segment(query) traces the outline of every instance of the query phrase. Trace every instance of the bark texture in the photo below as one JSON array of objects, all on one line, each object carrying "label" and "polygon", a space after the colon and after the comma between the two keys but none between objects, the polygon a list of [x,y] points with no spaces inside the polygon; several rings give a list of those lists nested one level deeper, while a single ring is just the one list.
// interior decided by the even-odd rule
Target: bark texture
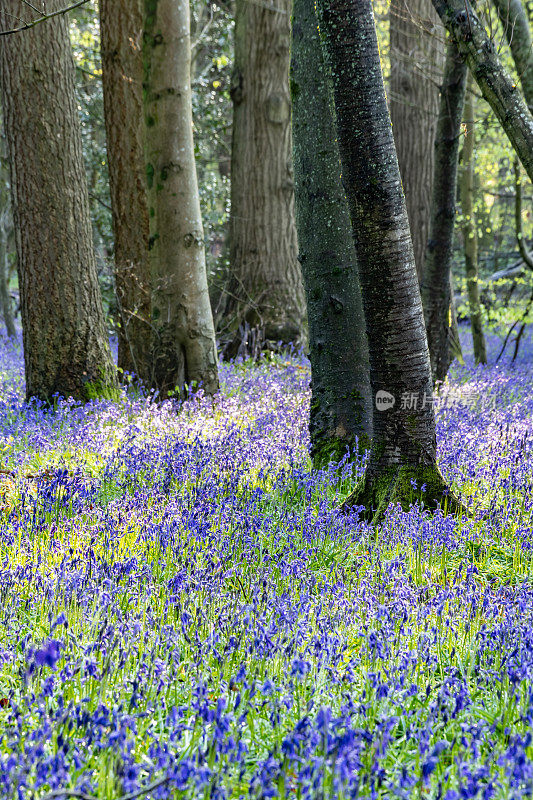
[{"label": "bark texture", "polygon": [[358,445],[361,450],[369,445],[372,433],[372,402],[369,375],[368,349],[350,217],[341,178],[340,160],[333,115],[331,78],[324,62],[313,0],[294,0],[291,60],[291,83],[296,209],[299,254],[307,300],[312,394],[310,416],[311,452],[316,465],[342,458],[346,451]]},{"label": "bark texture", "polygon": [[435,145],[435,165],[430,230],[421,289],[433,380],[444,381],[453,357],[451,345],[452,333],[451,298],[451,270],[457,187],[457,167],[467,74],[467,68],[456,47],[454,41],[449,39],[440,101],[439,116]]},{"label": "bark texture", "polygon": [[248,329],[256,329],[261,340],[286,343],[302,341],[305,322],[305,302],[300,268],[297,258],[297,240],[295,223],[289,86],[290,0],[280,0],[273,5],[236,0],[235,31],[235,61],[232,79],[233,122],[231,174],[230,251],[230,271],[226,289],[225,308],[219,323],[220,338],[227,343],[226,356],[235,356],[245,341]]},{"label": "bark texture", "polygon": [[[2,93],[6,136],[11,170],[11,183],[21,300],[27,395],[51,401],[56,393],[82,400],[116,393],[116,373],[109,347],[97,277],[90,224],[88,198],[74,85],[74,71],[66,16],[58,15],[28,30],[1,38],[0,45]],[[13,17],[28,20],[28,6],[20,0],[0,4],[0,23],[5,30],[11,25]],[[47,12],[62,8],[61,0],[48,0]]]},{"label": "bark texture", "polygon": [[506,37],[510,47],[529,110],[533,115],[533,44],[530,26],[522,0],[493,0],[496,9],[503,26]]},{"label": "bark texture", "polygon": [[150,269],[148,249],[149,226],[143,142],[142,88],[143,73],[142,50],[143,16],[141,0],[99,0],[103,92],[114,241],[115,283],[120,325],[118,332],[118,367],[145,380],[149,374],[150,334]]},{"label": "bark texture", "polygon": [[487,364],[487,356],[485,339],[483,329],[478,278],[478,244],[474,202],[474,183],[475,173],[474,158],[475,136],[475,96],[473,92],[473,81],[470,74],[468,89],[466,96],[464,110],[464,122],[466,130],[464,138],[460,187],[463,222],[462,228],[464,243],[465,267],[470,319],[475,363]]},{"label": "bark texture", "polygon": [[444,30],[430,0],[393,0],[390,9],[390,58],[391,64],[389,106],[398,160],[406,202],[415,258],[419,280],[422,274],[429,230],[434,158],[434,147],[439,105],[439,89],[444,63]]},{"label": "bark texture", "polygon": [[144,108],[146,151],[146,163],[150,224],[149,250],[150,254],[152,293],[152,366],[151,383],[163,397],[182,391],[189,384],[202,385],[207,394],[218,391],[218,368],[213,322],[207,286],[204,237],[199,200],[193,140],[190,71],[190,21],[188,0],[145,0],[144,67]]},{"label": "bark texture", "polygon": [[495,42],[490,39],[482,23],[475,12],[469,0],[432,0],[434,7],[456,43],[460,53],[466,62],[481,91],[482,95],[492,108],[522,163],[530,179],[533,180],[533,118],[518,88],[503,66],[498,56]]},{"label": "bark texture", "polygon": [[[348,499],[348,505],[365,505],[367,512],[381,514],[392,500],[407,506],[413,498],[412,480],[425,485],[424,500],[428,506],[445,505],[445,485],[436,463],[436,440],[431,375],[422,309],[410,232],[383,82],[371,0],[318,0],[320,25],[332,74],[343,180],[352,222],[368,338],[372,389],[377,406],[371,452],[363,486]],[[457,501],[451,498],[448,505],[458,509]]]}]

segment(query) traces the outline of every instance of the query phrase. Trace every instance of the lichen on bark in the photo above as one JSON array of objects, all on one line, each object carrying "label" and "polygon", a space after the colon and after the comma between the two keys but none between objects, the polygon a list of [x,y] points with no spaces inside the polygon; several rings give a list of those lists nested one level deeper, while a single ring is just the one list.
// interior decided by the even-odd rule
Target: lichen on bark
[{"label": "lichen on bark", "polygon": [[207,284],[203,227],[200,208],[193,140],[190,65],[191,55],[189,7],[187,0],[145,0],[145,28],[143,44],[144,77],[143,88],[145,157],[150,230],[148,240],[151,287],[151,336],[149,385],[157,389],[161,397],[183,395],[189,386],[202,386],[207,395],[218,392],[218,366],[214,329]]}]

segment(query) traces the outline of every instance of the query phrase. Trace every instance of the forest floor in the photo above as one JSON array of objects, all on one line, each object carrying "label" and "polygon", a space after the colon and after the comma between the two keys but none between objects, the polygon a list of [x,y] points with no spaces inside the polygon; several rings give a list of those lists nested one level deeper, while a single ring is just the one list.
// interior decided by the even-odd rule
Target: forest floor
[{"label": "forest floor", "polygon": [[[0,444],[5,472],[0,475],[0,798],[43,798],[52,790],[69,789],[104,800],[132,794],[147,798],[506,798],[531,797],[533,790],[533,459],[533,341],[528,339],[515,366],[457,367],[437,406],[440,467],[473,514],[469,518],[431,517],[417,504],[408,513],[392,508],[377,531],[337,508],[363,471],[360,460],[323,471],[312,471],[307,453],[308,365],[303,357],[277,357],[267,363],[222,365],[223,391],[214,404],[200,397],[176,407],[133,396],[83,407],[62,401],[54,412],[23,403],[21,346],[3,345],[0,368]],[[413,487],[413,501],[424,497]]]}]

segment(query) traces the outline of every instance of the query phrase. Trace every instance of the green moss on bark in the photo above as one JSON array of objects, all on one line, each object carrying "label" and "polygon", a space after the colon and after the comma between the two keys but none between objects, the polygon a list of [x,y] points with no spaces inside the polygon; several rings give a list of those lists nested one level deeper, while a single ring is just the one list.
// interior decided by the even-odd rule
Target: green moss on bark
[{"label": "green moss on bark", "polygon": [[83,389],[84,400],[89,401],[99,399],[118,400],[120,396],[120,392],[114,376],[106,374],[103,369],[100,378],[88,381],[84,384]]},{"label": "green moss on bark", "polygon": [[363,518],[372,522],[377,522],[383,517],[390,504],[399,504],[406,511],[415,503],[423,503],[425,508],[435,512],[439,507],[445,514],[468,515],[467,510],[450,490],[437,466],[433,465],[406,466],[395,465],[383,469],[376,475],[366,474],[362,484],[343,502],[342,509],[348,510],[357,506],[364,506]]}]

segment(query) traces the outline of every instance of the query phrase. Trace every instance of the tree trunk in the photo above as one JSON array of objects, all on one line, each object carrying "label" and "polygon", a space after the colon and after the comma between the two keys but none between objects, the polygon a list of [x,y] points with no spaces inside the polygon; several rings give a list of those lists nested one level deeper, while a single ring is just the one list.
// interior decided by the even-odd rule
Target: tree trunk
[{"label": "tree trunk", "polygon": [[464,123],[466,128],[463,149],[461,182],[460,182],[465,263],[469,308],[475,363],[487,364],[487,357],[485,339],[483,330],[478,278],[478,248],[477,231],[474,204],[474,177],[475,117],[475,96],[473,92],[473,80],[470,74],[464,110]]},{"label": "tree trunk", "polygon": [[6,329],[6,335],[10,338],[15,338],[16,334],[11,299],[9,293],[8,266],[8,194],[7,169],[2,156],[0,170],[0,304],[3,318]]},{"label": "tree trunk", "polygon": [[220,335],[227,344],[224,355],[232,357],[245,348],[248,329],[257,329],[261,339],[273,343],[302,342],[305,322],[305,307],[303,287],[297,256],[297,240],[294,213],[294,191],[291,148],[290,96],[288,84],[291,0],[281,0],[271,7],[266,4],[237,0],[235,22],[235,62],[232,80],[233,128],[231,171],[230,272],[227,282],[225,308],[219,324]]},{"label": "tree trunk", "polygon": [[434,145],[439,105],[439,90],[444,63],[444,46],[442,42],[445,32],[429,0],[395,0],[390,6],[390,52],[391,68],[389,106],[399,166],[404,190],[418,276],[421,280],[429,231],[434,159]]},{"label": "tree trunk", "polygon": [[372,433],[372,402],[369,375],[368,350],[359,281],[349,214],[341,178],[341,169],[333,115],[331,78],[324,63],[313,0],[295,0],[293,10],[291,80],[296,209],[299,249],[307,303],[312,394],[310,424],[311,448],[315,464],[319,466],[331,460],[340,460],[348,449],[368,447]]},{"label": "tree trunk", "polygon": [[[415,262],[383,82],[371,0],[319,0],[320,27],[332,73],[343,181],[349,205],[360,277],[368,338],[372,389],[376,402],[372,447],[363,486],[351,495],[347,505],[364,505],[369,513],[376,508],[378,517],[390,502],[400,502],[405,508],[425,483],[424,503],[428,506],[444,506],[457,511],[459,505],[450,494],[446,497],[446,487],[436,463],[436,439],[430,366]],[[412,481],[417,482],[418,490],[413,490]]]},{"label": "tree trunk", "polygon": [[150,253],[152,293],[152,383],[163,397],[180,392],[187,386],[201,384],[206,393],[213,394],[218,390],[218,368],[213,322],[207,286],[204,235],[199,200],[193,140],[190,71],[190,21],[188,0],[145,0],[144,67],[144,98],[146,162],[150,223],[149,249]]},{"label": "tree trunk", "polygon": [[493,0],[496,9],[503,26],[506,37],[510,47],[529,110],[533,115],[533,44],[530,26],[522,0]]},{"label": "tree trunk", "polygon": [[[51,402],[56,394],[87,400],[96,396],[107,396],[116,392],[116,373],[110,352],[97,277],[90,223],[88,196],[83,164],[79,120],[74,88],[74,71],[66,16],[58,15],[22,32],[1,38],[0,47],[4,121],[11,168],[11,187],[16,236],[23,330],[27,394]],[[13,0],[0,6],[0,23],[4,29],[12,27],[13,18],[27,20],[29,7],[21,0]],[[47,12],[62,8],[61,0],[48,0]]]},{"label": "tree trunk", "polygon": [[464,364],[464,360],[461,346],[455,301],[454,294],[454,283],[452,270],[450,270],[450,357],[452,362],[456,358],[460,364]]},{"label": "tree trunk", "polygon": [[520,255],[525,265],[531,270],[533,270],[533,251],[529,251],[527,243],[523,235],[522,214],[522,183],[520,163],[515,156],[513,162],[515,197],[514,211],[515,221],[515,233]]},{"label": "tree trunk", "polygon": [[118,365],[120,369],[133,373],[145,381],[149,375],[150,321],[150,269],[148,249],[149,226],[143,142],[142,87],[143,72],[142,55],[143,18],[141,0],[99,0],[103,91],[114,240],[115,283],[120,325],[118,332]]},{"label": "tree trunk", "polygon": [[466,62],[481,91],[482,95],[492,108],[522,163],[530,179],[533,180],[533,118],[516,85],[502,65],[497,53],[496,45],[488,36],[482,23],[476,14],[469,0],[432,0],[434,7],[457,44],[458,50]]},{"label": "tree trunk", "polygon": [[15,338],[16,334],[7,281],[7,239],[4,220],[0,221],[0,303],[2,311],[2,315],[6,329],[6,335],[10,338]]},{"label": "tree trunk", "polygon": [[430,232],[421,289],[433,380],[444,381],[452,359],[450,344],[451,335],[451,284],[450,280],[457,188],[457,167],[461,125],[464,103],[467,68],[451,38],[448,42],[445,69],[444,73],[435,146],[435,165]]}]

